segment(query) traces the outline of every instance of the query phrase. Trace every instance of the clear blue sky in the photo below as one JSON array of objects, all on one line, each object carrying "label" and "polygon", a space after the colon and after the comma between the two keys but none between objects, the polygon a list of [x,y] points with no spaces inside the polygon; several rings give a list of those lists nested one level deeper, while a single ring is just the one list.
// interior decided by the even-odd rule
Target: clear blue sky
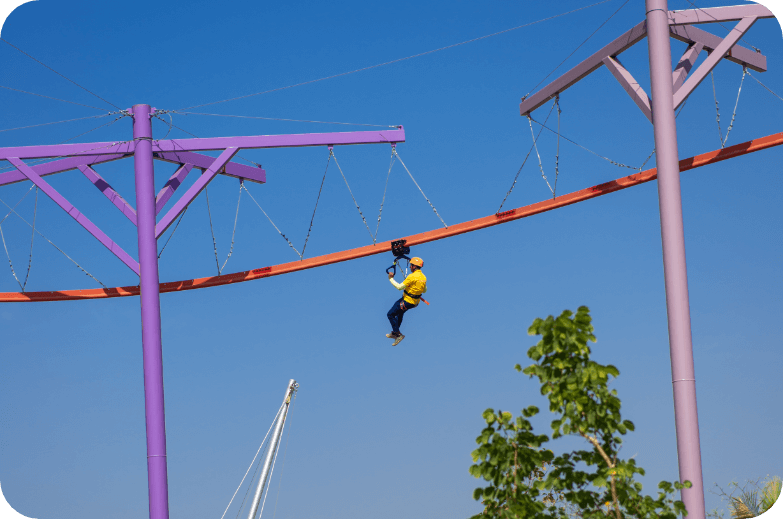
[{"label": "clear blue sky", "polygon": [[[647,469],[646,490],[653,492],[658,481],[678,479],[656,183],[649,184],[531,218],[414,248],[424,260],[431,305],[407,314],[402,345],[390,348],[386,312],[397,296],[383,273],[391,254],[237,285],[161,296],[171,517],[219,518],[268,427],[290,377],[300,382],[278,501],[279,460],[269,499],[280,518],[460,518],[481,510],[470,496],[479,482],[467,473],[485,407],[517,411],[542,401],[536,384],[512,370],[535,340],[525,333],[533,319],[588,304],[596,327],[595,359],[618,366],[624,416],[637,424],[622,452]],[[263,91],[401,58],[527,23],[589,4],[585,2],[269,2],[139,1],[133,3],[42,0],[19,7],[3,26],[2,37],[122,109],[141,102],[168,110]],[[91,302],[0,305],[0,482],[11,505],[35,518],[139,518],[148,514],[139,299],[124,298]],[[455,48],[348,76],[199,109],[211,113],[405,126],[407,142],[399,146],[400,155],[448,225],[496,212],[531,144],[530,130],[518,111],[518,101],[622,4],[615,0],[580,12]],[[705,485],[783,473],[781,354],[783,149],[777,148],[682,174],[682,188]],[[653,149],[651,126],[607,71],[603,68],[562,95],[562,133],[590,150],[637,167]],[[0,129],[102,114],[113,108],[0,42],[0,85],[100,107],[93,109],[0,89]],[[278,226],[301,250],[328,155],[326,148],[241,152],[267,169],[268,184],[248,187]],[[41,193],[36,226],[92,274],[109,286],[137,284],[135,276]],[[308,256],[365,245],[369,239],[338,171],[330,167],[307,249]],[[214,275],[216,268],[204,194],[193,203],[161,259],[161,278],[167,281]],[[227,273],[298,259],[245,194]],[[441,225],[402,168],[394,166],[378,238],[386,241]],[[340,148],[335,152],[369,223],[374,227],[388,169],[388,145]],[[77,171],[49,177],[50,182],[132,254],[137,253],[133,227]],[[173,123],[199,136],[217,136],[338,131],[359,127],[174,114]],[[781,131],[783,103],[747,76],[728,145]],[[680,156],[684,158],[720,147],[710,81],[697,88],[678,120]],[[28,290],[92,288],[99,286],[41,238],[36,236]],[[570,192],[631,173],[563,141],[557,193]],[[220,177],[209,186],[211,209],[221,264],[229,250],[238,193],[237,180]],[[745,37],[768,57],[769,71],[755,76],[783,96],[783,48],[779,23],[763,19]],[[0,133],[0,146],[57,143],[112,120],[108,117]],[[551,77],[555,77],[644,18],[643,1],[632,0]],[[550,197],[534,157],[527,163],[505,207],[517,207]],[[728,128],[742,68],[724,61],[714,72],[723,132]],[[13,215],[1,227],[17,273],[26,273],[31,230]],[[131,160],[95,168],[133,204]],[[127,118],[76,139],[81,142],[130,139],[131,123]],[[648,89],[645,40],[622,56],[623,62]],[[554,178],[555,138],[544,132],[540,148],[546,174]],[[21,184],[0,188],[0,198],[13,205],[30,186]],[[19,290],[2,258],[0,291]],[[18,213],[33,218],[33,194],[20,203]],[[159,163],[156,183],[161,187],[173,166]],[[155,137],[166,135],[166,124],[154,122]],[[670,9],[689,8],[685,0],[670,0]],[[721,37],[728,31],[714,24],[706,28]],[[552,442],[555,451],[580,443]],[[546,413],[535,425],[549,431]],[[719,501],[707,492],[708,511]],[[675,60],[685,46],[673,41]]]}]

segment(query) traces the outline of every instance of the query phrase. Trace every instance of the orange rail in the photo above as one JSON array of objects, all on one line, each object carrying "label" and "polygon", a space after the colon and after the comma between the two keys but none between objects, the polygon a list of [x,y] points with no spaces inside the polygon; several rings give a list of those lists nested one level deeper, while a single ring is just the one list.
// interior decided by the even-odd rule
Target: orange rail
[{"label": "orange rail", "polygon": [[[406,237],[407,245],[413,246],[473,231],[519,219],[573,204],[651,181],[657,178],[657,170],[654,168],[558,197],[440,229],[424,232]],[[174,292],[218,286],[284,274],[350,260],[391,251],[391,241],[376,244],[307,259],[230,274],[160,284],[160,293]],[[140,295],[139,285],[100,289],[54,291],[50,292],[0,293],[0,302],[33,302],[96,299]],[[680,161],[680,172],[783,144],[783,133],[778,133],[726,148],[699,155]]]}]

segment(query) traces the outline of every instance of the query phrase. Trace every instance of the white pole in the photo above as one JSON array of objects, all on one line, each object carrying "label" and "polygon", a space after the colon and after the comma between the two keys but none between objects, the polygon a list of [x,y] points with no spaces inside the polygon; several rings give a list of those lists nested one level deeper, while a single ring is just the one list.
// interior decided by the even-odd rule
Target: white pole
[{"label": "white pole", "polygon": [[261,475],[253,499],[247,519],[254,519],[258,510],[271,469],[272,465],[279,443],[289,407],[291,402],[291,397],[297,389],[298,385],[294,379],[291,379],[286,390],[284,400],[282,413],[280,415],[274,430],[266,456],[264,460]]}]

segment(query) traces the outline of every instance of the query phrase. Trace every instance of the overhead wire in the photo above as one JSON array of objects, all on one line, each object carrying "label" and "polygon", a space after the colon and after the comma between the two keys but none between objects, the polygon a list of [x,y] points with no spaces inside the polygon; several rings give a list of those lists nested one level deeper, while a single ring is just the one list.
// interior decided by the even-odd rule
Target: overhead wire
[{"label": "overhead wire", "polygon": [[247,188],[243,182],[242,186],[247,193],[254,202],[281,236],[285,239],[288,244],[301,259],[303,258],[303,253],[300,253],[292,243],[280,230],[274,223],[264,209],[260,205],[252,195]]},{"label": "overhead wire", "polygon": [[395,146],[393,149],[394,156],[395,155],[408,174],[411,179],[419,190],[422,195],[433,210],[435,214],[442,223],[445,228],[448,228],[448,226],[440,215],[432,203],[423,191],[401,158],[398,154]]},{"label": "overhead wire", "polygon": [[0,41],[4,42],[26,56],[68,81],[97,98],[106,103],[112,106],[118,110],[122,110],[118,106],[103,98],[97,94],[91,91],[79,84],[42,62],[23,50],[4,39],[0,36]]},{"label": "overhead wire", "polygon": [[569,59],[584,45],[607,23],[627,5],[630,0],[626,0],[618,9],[603,22],[581,43],[564,59],[530,90],[528,94],[534,91],[549,77]]},{"label": "overhead wire", "polygon": [[178,109],[175,111],[183,111],[247,98],[279,91],[315,83],[385,66],[420,57],[456,47],[496,36],[557,18],[581,11],[613,0],[603,0],[598,2],[582,7],[507,29],[450,45],[381,63],[319,78],[285,86],[254,93],[196,105]]},{"label": "overhead wire", "polygon": [[346,178],[337,160],[336,155],[334,155],[333,150],[329,149],[331,153],[334,158],[334,161],[338,168],[352,198],[361,218],[365,225],[370,235],[371,239],[375,243],[372,232],[369,227],[357,201],[356,200],[355,196],[354,196]]},{"label": "overhead wire", "polygon": [[0,85],[0,87],[7,90],[19,92],[28,94],[44,98],[60,101],[71,104],[90,108],[102,111],[106,111],[105,109],[92,106],[72,101],[67,100],[45,95],[27,91],[6,86]]},{"label": "overhead wire", "polygon": [[300,259],[304,259],[304,255],[308,241],[310,236],[314,221],[314,219],[322,192],[326,176],[332,157],[334,157],[333,151],[334,150],[330,149],[326,167],[323,175],[318,194],[311,219],[303,249],[300,255]]},{"label": "overhead wire", "polygon": [[375,243],[377,239],[377,236],[381,220],[382,212],[384,206],[386,194],[388,186],[389,177],[394,163],[395,157],[394,149],[396,146],[392,144],[392,150],[389,167],[386,179],[382,200],[380,206],[378,218],[376,227],[376,231],[373,237],[373,242]]},{"label": "overhead wire", "polygon": [[398,128],[398,125],[387,125],[360,123],[341,122],[313,120],[304,120],[284,118],[279,118],[256,116],[238,115],[218,114],[210,113],[188,112],[174,110],[170,112],[182,115],[193,115],[208,116],[251,119],[268,120],[275,121],[292,122],[311,123],[358,126],[392,128]]},{"label": "overhead wire", "polygon": [[111,113],[107,113],[101,115],[89,116],[71,119],[51,122],[43,123],[13,128],[4,129],[0,130],[0,132],[4,132],[23,129],[31,128],[50,125],[65,123],[88,119],[102,118],[113,114]]},{"label": "overhead wire", "polygon": [[783,97],[777,94],[768,87],[747,70],[747,74],[757,82],[764,88],[773,95],[782,101],[783,101]]}]

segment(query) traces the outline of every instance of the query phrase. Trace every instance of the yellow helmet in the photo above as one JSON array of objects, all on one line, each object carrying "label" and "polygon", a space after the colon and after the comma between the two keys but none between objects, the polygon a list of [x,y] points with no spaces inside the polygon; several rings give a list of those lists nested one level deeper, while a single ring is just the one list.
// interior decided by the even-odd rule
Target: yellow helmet
[{"label": "yellow helmet", "polygon": [[422,259],[418,257],[415,257],[410,260],[410,264],[413,265],[414,265],[420,268],[423,268],[423,261]]}]

